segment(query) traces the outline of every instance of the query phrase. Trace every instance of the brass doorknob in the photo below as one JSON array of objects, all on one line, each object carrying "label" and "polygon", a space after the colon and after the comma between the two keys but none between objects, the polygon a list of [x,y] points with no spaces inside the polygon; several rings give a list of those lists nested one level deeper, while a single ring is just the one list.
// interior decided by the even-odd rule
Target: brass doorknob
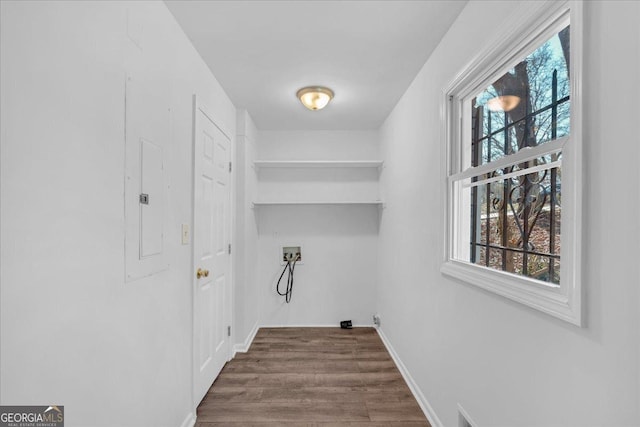
[{"label": "brass doorknob", "polygon": [[208,277],[209,275],[209,270],[198,268],[197,272],[196,273],[197,278],[199,279],[203,277]]}]

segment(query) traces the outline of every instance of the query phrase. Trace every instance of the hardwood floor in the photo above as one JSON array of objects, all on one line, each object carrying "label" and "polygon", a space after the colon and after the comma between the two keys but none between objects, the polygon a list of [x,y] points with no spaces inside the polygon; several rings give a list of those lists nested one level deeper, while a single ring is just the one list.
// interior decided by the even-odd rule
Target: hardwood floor
[{"label": "hardwood floor", "polygon": [[371,328],[356,328],[349,330],[337,328],[260,328],[248,353],[240,353],[226,365],[198,408],[197,427],[231,426],[392,426],[415,427],[429,424],[375,330]]}]

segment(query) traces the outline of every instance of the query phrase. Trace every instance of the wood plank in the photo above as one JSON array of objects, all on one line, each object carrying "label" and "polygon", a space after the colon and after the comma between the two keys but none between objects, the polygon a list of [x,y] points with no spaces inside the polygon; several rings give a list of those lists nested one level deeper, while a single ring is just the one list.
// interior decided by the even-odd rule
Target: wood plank
[{"label": "wood plank", "polygon": [[370,421],[366,404],[359,402],[325,403],[321,402],[292,404],[288,402],[284,403],[273,402],[265,403],[244,403],[240,404],[232,403],[216,404],[212,402],[206,402],[198,409],[198,419],[204,422],[212,421],[219,422],[237,421],[239,418],[247,422],[271,422],[294,421],[299,422],[332,421],[337,418],[346,421]]},{"label": "wood plank", "polygon": [[[296,352],[288,352],[286,356],[288,360],[363,360],[371,360],[365,359],[365,355],[361,355],[359,359],[352,349],[336,349],[330,352],[326,352],[320,353],[304,349]],[[241,363],[254,360],[280,360],[284,357],[280,352],[276,352],[268,349],[253,349],[246,353],[238,353],[233,362]],[[372,356],[388,357],[388,353],[378,352]]]},{"label": "wood plank", "polygon": [[257,422],[253,423],[239,422],[206,422],[198,423],[198,427],[276,427],[280,426],[301,427],[431,427],[427,421],[408,422],[406,421],[400,422],[312,422],[310,423],[306,422],[302,423],[298,422],[284,422]]},{"label": "wood plank", "polygon": [[393,421],[397,422],[402,421],[419,421],[424,420],[425,417],[417,403],[418,402],[404,401],[402,402],[372,402],[366,404],[371,421]]},{"label": "wood plank", "polygon": [[226,372],[231,373],[286,373],[290,372],[303,373],[353,373],[361,371],[360,363],[374,364],[379,362],[356,362],[352,360],[323,360],[319,358],[310,360],[284,360],[280,359],[264,360],[257,359],[250,362],[231,364]]},{"label": "wood plank", "polygon": [[374,403],[378,401],[400,402],[413,397],[408,387],[350,387],[318,386],[297,388],[285,387],[213,387],[207,396],[207,400],[214,400],[218,402],[309,402],[365,402]]},{"label": "wood plank", "polygon": [[360,361],[356,362],[359,370],[361,372],[375,373],[376,372],[397,372],[397,368],[394,362],[390,359],[388,360]]},{"label": "wood plank", "polygon": [[430,427],[430,424],[426,421],[406,422],[408,421],[396,422],[309,422],[302,423],[298,422],[281,422],[254,422],[250,423],[244,422],[206,422],[198,423],[198,427],[276,427],[280,426],[301,427]]}]

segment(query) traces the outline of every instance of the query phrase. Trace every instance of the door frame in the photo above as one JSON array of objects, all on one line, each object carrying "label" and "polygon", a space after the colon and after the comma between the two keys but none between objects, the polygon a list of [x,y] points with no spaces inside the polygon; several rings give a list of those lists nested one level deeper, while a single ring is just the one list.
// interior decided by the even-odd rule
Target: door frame
[{"label": "door frame", "polygon": [[[191,202],[190,253],[190,266],[189,283],[191,299],[191,399],[194,409],[194,419],[197,418],[197,408],[201,401],[196,401],[195,393],[197,357],[196,352],[196,297],[195,286],[197,282],[196,275],[196,261],[194,240],[196,208],[195,204],[196,190],[195,180],[196,152],[195,148],[198,128],[198,116],[200,111],[229,139],[230,149],[230,160],[232,164],[235,157],[235,141],[230,132],[225,130],[214,117],[206,106],[201,101],[197,94],[193,94],[192,101],[191,180]],[[227,355],[227,362],[234,357],[233,347],[234,327],[233,323],[234,315],[234,309],[233,304],[235,291],[234,280],[234,254],[232,249],[229,259],[229,271],[228,292],[226,292],[226,322],[231,328],[231,334],[228,338]],[[233,249],[235,238],[235,199],[235,184],[234,173],[231,171],[229,179],[229,221],[228,225],[229,239]]]}]

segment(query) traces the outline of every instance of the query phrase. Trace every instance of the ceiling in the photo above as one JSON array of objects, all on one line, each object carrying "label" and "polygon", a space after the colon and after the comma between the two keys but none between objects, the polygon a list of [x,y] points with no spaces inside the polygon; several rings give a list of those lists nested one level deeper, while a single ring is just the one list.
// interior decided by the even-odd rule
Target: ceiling
[{"label": "ceiling", "polygon": [[[259,130],[328,130],[377,129],[389,114],[465,4],[465,1],[399,1],[334,1],[328,0],[268,1],[202,1],[164,1],[237,108],[247,109]],[[335,98],[323,111],[306,110],[295,96],[297,89],[310,85],[324,85],[334,90]]]}]

